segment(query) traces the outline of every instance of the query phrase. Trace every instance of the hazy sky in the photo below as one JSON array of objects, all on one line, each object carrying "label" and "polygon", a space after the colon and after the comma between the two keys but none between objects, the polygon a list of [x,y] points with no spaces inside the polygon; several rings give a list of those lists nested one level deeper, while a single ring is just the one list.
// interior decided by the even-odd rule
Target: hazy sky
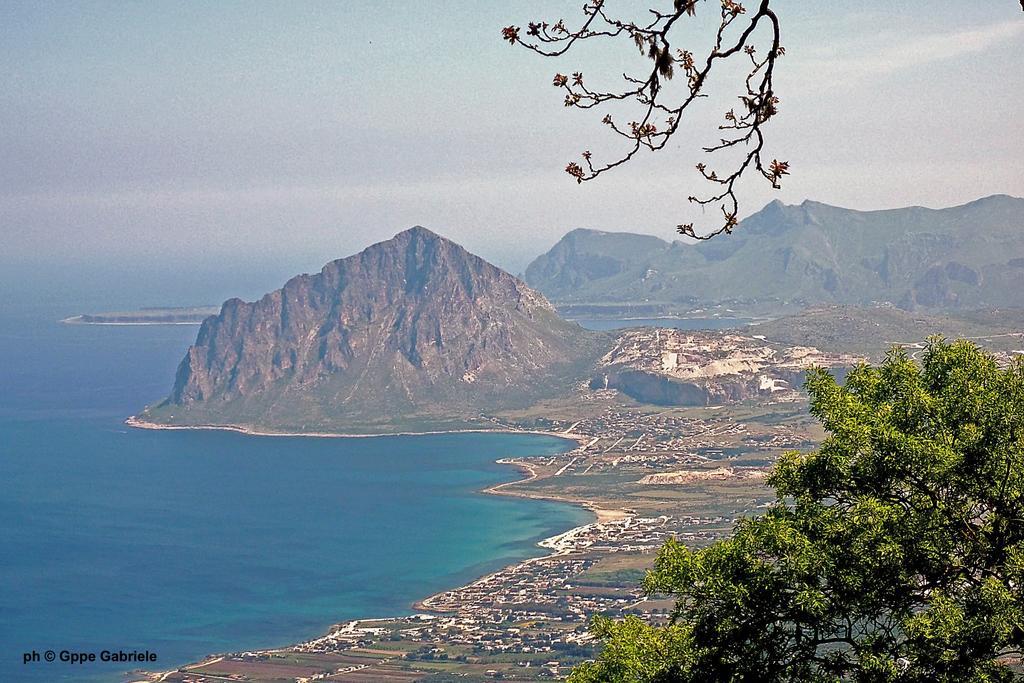
[{"label": "hazy sky", "polygon": [[[4,2],[0,7],[0,266],[112,261],[242,268],[247,263],[310,270],[414,224],[424,225],[515,271],[573,227],[649,232],[671,239],[691,193],[702,190],[693,168],[699,146],[715,139],[710,123],[734,104],[735,84],[723,76],[711,82],[707,107],[673,146],[580,188],[561,169],[583,148],[610,155],[618,147],[597,122],[601,115],[564,109],[550,76],[579,68],[594,82],[612,83],[629,64],[640,65],[633,50],[587,51],[557,64],[500,41],[502,25],[578,15],[580,0],[389,2]],[[789,160],[794,173],[780,193],[754,185],[742,210],[751,213],[775,196],[790,204],[808,198],[854,208],[951,205],[994,193],[1024,194],[1024,18],[1018,0],[867,0],[860,2],[777,0],[787,54],[776,68],[782,114],[768,127],[770,155]],[[607,0],[609,9],[637,7],[633,1]],[[700,44],[702,23],[694,22],[693,44]],[[710,0],[702,10],[706,18],[716,10]]]}]

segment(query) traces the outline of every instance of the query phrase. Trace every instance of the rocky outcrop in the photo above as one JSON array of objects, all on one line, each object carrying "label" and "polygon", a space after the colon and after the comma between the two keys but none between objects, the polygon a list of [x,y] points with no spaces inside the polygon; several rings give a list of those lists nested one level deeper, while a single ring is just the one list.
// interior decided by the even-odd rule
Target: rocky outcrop
[{"label": "rocky outcrop", "polygon": [[607,372],[591,379],[590,387],[594,389],[605,388],[617,390],[639,402],[667,406],[701,406],[720,405],[738,402],[761,396],[770,396],[781,389],[796,389],[803,385],[804,373],[784,373],[786,378],[774,377],[770,382],[766,382],[764,376],[736,375],[700,381],[685,381],[655,371],[633,370]]},{"label": "rocky outcrop", "polygon": [[166,402],[148,414],[166,422],[251,424],[287,428],[334,428],[394,424],[420,417],[425,423],[464,420],[494,407],[524,404],[560,391],[599,355],[602,337],[561,319],[547,300],[516,278],[424,228],[415,227],[350,257],[329,263],[318,274],[298,276],[254,303],[233,299],[224,303],[219,314],[207,319],[179,367],[173,391]]},{"label": "rocky outcrop", "polygon": [[602,357],[589,385],[594,389],[615,389],[640,402],[664,405],[700,406],[725,404],[756,398],[792,398],[803,383],[807,369],[814,366],[840,369],[852,366],[863,358],[844,354],[825,353],[813,347],[781,345],[762,338],[731,333],[693,332],[672,329],[638,328],[622,332],[611,350]]}]

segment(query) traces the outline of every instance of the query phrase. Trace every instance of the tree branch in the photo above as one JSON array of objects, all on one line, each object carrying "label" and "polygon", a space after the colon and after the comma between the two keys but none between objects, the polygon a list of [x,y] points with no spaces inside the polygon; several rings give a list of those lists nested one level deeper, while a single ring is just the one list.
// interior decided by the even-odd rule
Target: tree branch
[{"label": "tree branch", "polygon": [[[579,41],[626,36],[651,63],[649,71],[639,76],[622,73],[625,88],[609,91],[594,89],[585,84],[582,72],[575,72],[571,77],[556,73],[552,85],[565,91],[564,105],[586,110],[614,102],[633,101],[641,105],[642,116],[622,127],[607,114],[601,120],[614,134],[630,142],[625,151],[610,161],[595,164],[590,150],[582,153],[583,163],[571,162],[564,169],[581,184],[629,161],[642,150],[660,151],[680,129],[686,112],[697,99],[707,96],[703,89],[716,65],[742,52],[748,56],[751,66],[739,98],[742,104],[740,113],[730,108],[719,130],[731,132],[714,144],[702,148],[708,154],[739,147],[746,151],[730,172],[722,176],[699,163],[697,169],[704,180],[718,188],[704,197],[690,195],[689,201],[703,206],[718,205],[723,216],[719,227],[698,235],[692,223],[677,225],[678,232],[696,239],[708,239],[733,230],[738,223],[739,204],[735,186],[745,173],[756,171],[777,189],[790,168],[788,162],[762,159],[765,141],[763,126],[777,114],[779,100],[774,91],[773,79],[776,62],[785,51],[780,42],[781,33],[779,19],[770,6],[771,0],[758,0],[758,9],[744,22],[747,9],[735,0],[720,0],[721,10],[714,45],[700,62],[690,50],[673,49],[671,31],[682,18],[695,15],[698,0],[675,0],[673,12],[649,9],[652,19],[644,24],[611,17],[605,10],[606,0],[592,0],[582,7],[586,18],[578,29],[569,30],[562,19],[554,23],[529,22],[525,40],[518,25],[503,28],[503,38],[512,44],[522,46],[544,56],[562,56]],[[752,41],[759,27],[768,29],[768,50],[761,58]],[[673,98],[665,86],[680,70],[686,78],[685,89]],[[729,29],[735,24],[743,27],[737,36]]]}]

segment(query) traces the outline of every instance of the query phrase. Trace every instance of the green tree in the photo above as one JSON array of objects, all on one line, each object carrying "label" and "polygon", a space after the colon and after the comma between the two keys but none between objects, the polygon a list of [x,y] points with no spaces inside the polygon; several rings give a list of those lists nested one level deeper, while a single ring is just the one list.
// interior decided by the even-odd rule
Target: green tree
[{"label": "green tree", "polygon": [[671,593],[678,599],[669,625],[652,626],[633,616],[621,621],[597,619],[592,628],[605,644],[597,660],[577,668],[570,679],[577,683],[593,681],[1008,681],[1016,676],[1003,660],[1019,655],[1024,635],[1024,361],[1001,370],[990,356],[965,340],[949,344],[933,339],[919,364],[895,349],[880,367],[858,366],[842,387],[825,371],[812,372],[807,384],[813,412],[829,434],[817,452],[786,454],[769,478],[778,498],[763,516],[739,520],[731,538],[694,551],[673,540],[665,544],[643,585],[650,594]]}]

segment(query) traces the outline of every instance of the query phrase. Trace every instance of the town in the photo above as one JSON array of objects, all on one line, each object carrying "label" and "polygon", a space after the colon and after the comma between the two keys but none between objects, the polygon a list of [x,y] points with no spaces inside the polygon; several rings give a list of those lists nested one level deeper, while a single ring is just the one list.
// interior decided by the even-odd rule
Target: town
[{"label": "town", "polygon": [[542,412],[488,416],[495,428],[549,433],[578,441],[576,447],[551,457],[502,459],[523,472],[521,479],[492,487],[488,493],[567,501],[591,509],[597,520],[541,541],[537,552],[547,553],[509,566],[461,587],[424,598],[410,615],[355,620],[336,625],[321,637],[287,648],[222,655],[163,675],[160,680],[178,683],[233,680],[268,681],[552,680],[565,677],[572,665],[593,656],[595,644],[587,629],[593,615],[621,616],[632,613],[651,621],[665,620],[672,607],[671,596],[644,595],[639,584],[665,539],[674,538],[696,548],[728,535],[737,517],[755,513],[774,499],[763,477],[781,452],[811,447],[819,437],[804,404],[764,400],[716,407],[650,406],[626,401],[618,391],[581,385],[566,404],[544,406]]}]

